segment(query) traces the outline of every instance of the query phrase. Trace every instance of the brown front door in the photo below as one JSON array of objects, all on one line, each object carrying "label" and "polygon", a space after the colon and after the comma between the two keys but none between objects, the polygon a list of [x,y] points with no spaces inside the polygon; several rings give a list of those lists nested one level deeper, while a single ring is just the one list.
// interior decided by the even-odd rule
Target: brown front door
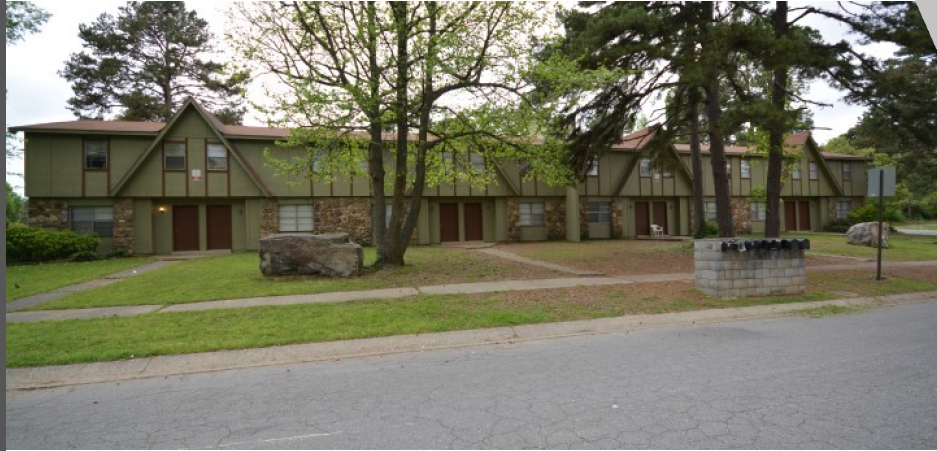
[{"label": "brown front door", "polygon": [[232,249],[231,205],[209,205],[207,208],[207,249]]},{"label": "brown front door", "polygon": [[172,206],[173,220],[173,251],[188,251],[199,250],[199,231],[198,210],[198,206]]},{"label": "brown front door", "polygon": [[811,229],[810,224],[810,206],[809,201],[799,201],[799,230],[809,231]]},{"label": "brown front door", "polygon": [[654,223],[659,226],[663,228],[664,234],[669,234],[667,223],[667,206],[665,202],[653,202],[653,209]]},{"label": "brown front door", "polygon": [[649,218],[649,207],[648,202],[635,202],[635,211],[634,215],[637,235],[649,235],[651,234]]},{"label": "brown front door", "polygon": [[796,214],[797,210],[796,206],[797,202],[795,201],[789,200],[784,202],[785,228],[786,231],[793,231],[797,229],[797,221]]},{"label": "brown front door", "polygon": [[459,241],[458,203],[440,203],[440,238],[442,242]]},{"label": "brown front door", "polygon": [[479,241],[483,240],[482,204],[478,203],[466,203],[463,205],[465,240],[468,241]]}]

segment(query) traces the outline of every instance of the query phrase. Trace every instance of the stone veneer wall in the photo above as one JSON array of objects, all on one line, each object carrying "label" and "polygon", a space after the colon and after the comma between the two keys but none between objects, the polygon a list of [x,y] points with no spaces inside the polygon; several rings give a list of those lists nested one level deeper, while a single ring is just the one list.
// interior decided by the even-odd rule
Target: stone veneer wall
[{"label": "stone veneer wall", "polygon": [[745,252],[734,251],[722,252],[721,245],[724,239],[701,239],[694,242],[695,274],[696,288],[706,295],[720,297],[762,296],[786,294],[803,294],[806,288],[806,274],[804,250],[756,250]]},{"label": "stone veneer wall", "polygon": [[351,240],[361,245],[371,245],[373,241],[370,214],[370,198],[326,198],[317,200],[314,204],[314,227],[315,233],[347,233]]},{"label": "stone veneer wall", "polygon": [[508,232],[508,241],[520,241],[521,236],[519,206],[519,200],[516,198],[509,198],[506,202],[507,210]]},{"label": "stone veneer wall", "polygon": [[113,245],[114,249],[122,249],[131,253],[135,252],[134,243],[133,208],[133,203],[131,199],[116,199],[114,206],[114,212]]},{"label": "stone veneer wall", "polygon": [[733,224],[734,228],[737,233],[750,233],[752,229],[751,224],[751,204],[749,198],[739,197],[733,197],[731,200],[731,206],[733,214]]},{"label": "stone veneer wall", "polygon": [[565,199],[557,200],[545,200],[544,217],[547,234],[549,240],[566,240],[566,219],[565,215],[566,211]]},{"label": "stone veneer wall", "polygon": [[580,238],[581,239],[589,239],[589,233],[588,210],[588,198],[580,198],[579,205]]},{"label": "stone veneer wall", "polygon": [[278,217],[279,213],[278,207],[278,203],[276,199],[265,198],[261,200],[260,211],[260,238],[262,238],[279,233],[279,221]]},{"label": "stone veneer wall", "polygon": [[42,199],[30,198],[28,201],[27,221],[30,226],[62,230],[68,229],[69,219],[69,208],[67,200],[57,199]]}]

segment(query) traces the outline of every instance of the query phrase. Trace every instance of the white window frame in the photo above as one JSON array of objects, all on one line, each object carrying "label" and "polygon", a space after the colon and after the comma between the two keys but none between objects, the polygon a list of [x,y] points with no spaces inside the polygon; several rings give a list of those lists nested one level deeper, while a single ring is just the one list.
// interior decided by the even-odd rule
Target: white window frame
[{"label": "white window frame", "polygon": [[[280,232],[313,232],[315,227],[314,220],[314,210],[312,205],[306,204],[291,204],[289,205],[280,205],[278,212],[278,220],[279,226],[278,228]],[[300,222],[301,219],[308,219],[308,225]],[[306,214],[308,210],[308,218]],[[303,213],[302,217],[299,213]]]},{"label": "white window frame", "polygon": [[708,222],[717,220],[717,216],[716,203],[714,200],[708,200],[704,202],[704,221]]},{"label": "white window frame", "polygon": [[523,227],[545,226],[545,211],[543,202],[522,202],[519,206],[519,225]]},{"label": "white window frame", "polygon": [[91,234],[103,238],[112,238],[114,225],[113,212],[113,206],[109,205],[99,205],[95,206],[71,206],[69,209],[69,229],[79,233]]},{"label": "white window frame", "polygon": [[766,201],[751,201],[751,220],[756,221],[766,221]]},{"label": "white window frame", "polygon": [[651,163],[649,158],[642,158],[639,162],[639,177],[644,178],[652,178]]},{"label": "white window frame", "polygon": [[[221,143],[214,143],[210,142],[206,144],[207,164],[207,170],[212,171],[228,171],[228,160],[229,160],[227,148]],[[224,164],[218,164],[222,162]]]},{"label": "white window frame", "polygon": [[588,211],[587,216],[589,224],[607,224],[611,222],[611,218],[610,214],[611,210],[611,204],[607,201],[590,201],[588,204]]},{"label": "white window frame", "polygon": [[847,201],[836,201],[836,219],[846,219],[848,215],[852,209],[852,205],[851,201],[845,200]]},{"label": "white window frame", "polygon": [[750,162],[746,159],[742,159],[740,165],[740,177],[743,179],[751,179],[751,169]]}]

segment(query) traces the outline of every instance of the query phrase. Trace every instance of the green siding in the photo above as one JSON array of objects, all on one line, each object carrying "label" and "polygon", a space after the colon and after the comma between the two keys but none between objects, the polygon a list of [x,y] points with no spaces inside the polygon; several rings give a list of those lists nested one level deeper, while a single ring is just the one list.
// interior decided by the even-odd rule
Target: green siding
[{"label": "green siding", "polygon": [[150,199],[133,199],[133,206],[134,247],[136,253],[140,253],[147,254],[154,253],[153,242],[153,216],[157,214]]}]

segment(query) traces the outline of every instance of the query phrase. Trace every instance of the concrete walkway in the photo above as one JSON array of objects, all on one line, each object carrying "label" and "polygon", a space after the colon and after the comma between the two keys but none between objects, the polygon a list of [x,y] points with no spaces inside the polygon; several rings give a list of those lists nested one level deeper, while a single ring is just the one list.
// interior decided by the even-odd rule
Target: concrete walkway
[{"label": "concrete walkway", "polygon": [[802,310],[831,305],[846,306],[885,306],[937,301],[937,291],[933,292],[813,302],[692,311],[688,312],[630,316],[545,324],[409,335],[280,346],[274,347],[142,358],[109,362],[6,369],[6,391],[13,391],[201,373],[274,365],[294,364],[464,347],[491,346],[514,346],[528,342],[576,336],[621,333],[637,330],[785,316]]},{"label": "concrete walkway", "polygon": [[[273,296],[199,302],[166,306],[158,305],[146,305],[63,310],[50,310],[6,313],[6,323],[99,318],[119,316],[132,316],[156,312],[160,313],[287,305],[323,303],[336,303],[360,300],[385,299],[395,299],[419,295],[468,294],[566,288],[582,286],[597,286],[694,280],[694,273],[671,273],[663,274],[625,275],[606,277],[582,277],[516,280],[481,282],[355,291],[336,292],[302,295]],[[828,271],[862,269],[874,269],[877,264],[873,261],[836,265],[811,266],[808,271]],[[937,267],[937,261],[917,262],[883,262],[883,269],[894,267]]]},{"label": "concrete walkway", "polygon": [[6,304],[6,312],[12,312],[25,309],[67,296],[73,293],[102,286],[106,286],[127,278],[133,277],[140,274],[169,266],[178,263],[178,261],[164,261],[162,260],[105,276],[103,278],[61,288],[52,291],[25,297]]},{"label": "concrete walkway", "polygon": [[528,258],[506,251],[495,249],[486,248],[484,249],[479,249],[479,252],[495,256],[515,262],[535,266],[546,268],[557,271],[572,274],[578,276],[598,276],[603,274],[597,272],[586,270],[582,270],[561,265]]}]

